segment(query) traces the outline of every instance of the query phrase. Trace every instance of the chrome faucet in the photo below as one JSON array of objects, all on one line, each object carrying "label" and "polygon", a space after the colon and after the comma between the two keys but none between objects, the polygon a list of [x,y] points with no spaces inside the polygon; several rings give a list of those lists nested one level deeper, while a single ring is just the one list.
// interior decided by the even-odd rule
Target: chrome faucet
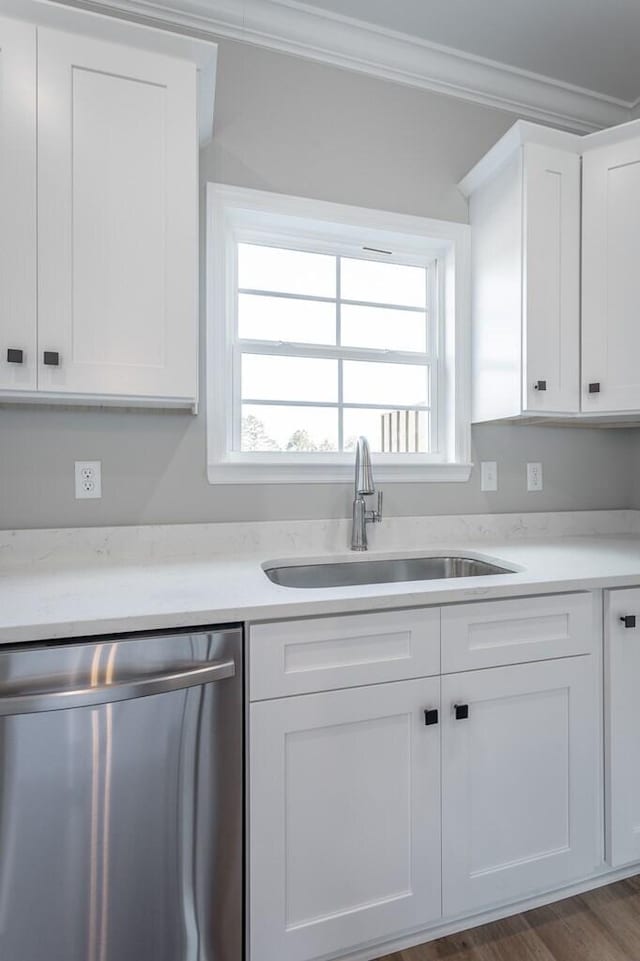
[{"label": "chrome faucet", "polygon": [[368,511],[365,498],[376,493],[373,475],[369,445],[366,437],[360,436],[357,440],[355,466],[355,488],[354,493],[351,550],[358,551],[364,551],[368,550],[366,527],[366,523],[376,523],[382,521],[382,506],[383,496],[382,491],[377,490],[377,509]]}]

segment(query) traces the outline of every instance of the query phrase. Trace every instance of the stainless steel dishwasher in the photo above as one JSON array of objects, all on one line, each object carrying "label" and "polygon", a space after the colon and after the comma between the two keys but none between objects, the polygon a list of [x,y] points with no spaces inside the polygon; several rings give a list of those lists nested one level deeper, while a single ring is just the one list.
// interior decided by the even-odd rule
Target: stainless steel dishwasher
[{"label": "stainless steel dishwasher", "polygon": [[232,628],[111,637],[47,645],[0,646],[0,958],[4,961],[242,961],[243,720],[242,629]]}]

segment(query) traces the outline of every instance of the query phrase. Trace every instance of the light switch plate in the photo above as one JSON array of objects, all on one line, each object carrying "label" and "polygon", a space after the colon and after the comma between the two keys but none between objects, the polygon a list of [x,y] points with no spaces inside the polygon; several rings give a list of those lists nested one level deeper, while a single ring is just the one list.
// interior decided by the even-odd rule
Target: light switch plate
[{"label": "light switch plate", "polygon": [[543,481],[542,464],[538,462],[534,463],[527,463],[527,491],[542,491],[543,487]]},{"label": "light switch plate", "polygon": [[76,499],[94,499],[101,498],[102,494],[101,487],[101,461],[87,461],[85,462],[75,462],[75,495]]},{"label": "light switch plate", "polygon": [[490,492],[497,491],[498,487],[498,479],[497,462],[481,462],[481,491],[486,492]]}]

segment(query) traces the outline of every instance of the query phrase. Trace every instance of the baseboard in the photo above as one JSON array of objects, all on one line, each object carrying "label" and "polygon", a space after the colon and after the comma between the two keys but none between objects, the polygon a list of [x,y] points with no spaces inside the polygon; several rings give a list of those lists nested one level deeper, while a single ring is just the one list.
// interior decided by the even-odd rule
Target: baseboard
[{"label": "baseboard", "polygon": [[445,936],[456,933],[521,913],[595,889],[640,874],[640,863],[613,870],[604,865],[603,869],[585,879],[546,893],[470,916],[442,921],[428,928],[381,943],[364,947],[350,954],[330,957],[335,961],[374,961],[378,958],[414,947]]}]

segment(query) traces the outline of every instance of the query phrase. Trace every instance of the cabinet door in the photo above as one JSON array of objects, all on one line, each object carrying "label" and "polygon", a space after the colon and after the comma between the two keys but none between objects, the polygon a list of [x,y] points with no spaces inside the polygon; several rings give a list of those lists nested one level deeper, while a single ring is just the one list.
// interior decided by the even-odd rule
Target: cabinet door
[{"label": "cabinet door", "polygon": [[608,592],[606,603],[606,712],[606,748],[605,752],[607,797],[607,859],[613,867],[640,860],[640,718],[637,707],[638,683],[640,676],[640,589],[625,589]]},{"label": "cabinet door", "polygon": [[439,678],[398,682],[320,694],[310,694],[250,705],[250,921],[252,961],[298,961],[346,951],[364,942],[380,940],[411,928],[418,928],[440,917],[441,856],[440,851],[440,736],[438,724],[425,725],[425,710],[439,707]]},{"label": "cabinet door", "polygon": [[640,138],[586,152],[583,159],[583,203],[582,388],[582,410],[586,412],[640,410],[640,325],[639,321],[640,285],[638,254],[640,247]]},{"label": "cabinet door", "polygon": [[[38,34],[39,320],[39,388],[47,391],[101,395],[183,398],[195,398],[197,327],[197,186],[196,77],[195,65],[138,50],[44,29]],[[58,365],[44,364],[44,351],[58,354]]]},{"label": "cabinet door", "polygon": [[0,209],[2,213],[0,217],[0,389],[35,390],[37,373],[36,342],[36,37],[35,28],[27,24],[0,19]]},{"label": "cabinet door", "polygon": [[[598,859],[598,755],[597,694],[593,656],[580,657],[450,675],[442,679],[443,789],[443,913],[449,916],[464,914],[560,886],[595,869]],[[467,706],[469,716],[457,718],[454,705]]]},{"label": "cabinet door", "polygon": [[523,228],[524,232],[523,283],[523,410],[576,413],[579,409],[580,279],[580,159],[577,155],[535,144],[526,144],[524,148],[524,177]]}]

